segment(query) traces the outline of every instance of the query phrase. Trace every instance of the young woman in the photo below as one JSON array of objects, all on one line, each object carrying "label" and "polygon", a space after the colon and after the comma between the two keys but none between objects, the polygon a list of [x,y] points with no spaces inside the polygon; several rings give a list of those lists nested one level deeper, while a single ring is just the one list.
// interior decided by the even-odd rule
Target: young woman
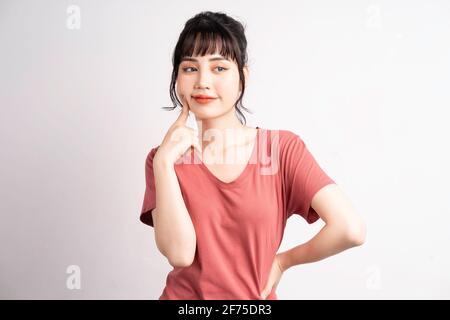
[{"label": "young woman", "polygon": [[[287,130],[273,130],[247,126],[243,112],[242,99],[248,74],[246,37],[241,23],[223,13],[202,12],[187,21],[175,47],[170,95],[175,107],[181,105],[181,113],[168,130],[161,144],[150,150],[146,160],[146,187],[140,219],[144,223],[154,227],[156,246],[174,268],[167,276],[165,288],[159,299],[277,299],[276,288],[284,271],[295,265],[317,261],[363,243],[365,238],[365,225],[341,189],[320,167],[299,135]],[[293,214],[298,214],[311,224],[322,217],[326,225],[309,241],[277,255],[287,219]],[[195,117],[199,130],[185,126],[190,111]]]}]

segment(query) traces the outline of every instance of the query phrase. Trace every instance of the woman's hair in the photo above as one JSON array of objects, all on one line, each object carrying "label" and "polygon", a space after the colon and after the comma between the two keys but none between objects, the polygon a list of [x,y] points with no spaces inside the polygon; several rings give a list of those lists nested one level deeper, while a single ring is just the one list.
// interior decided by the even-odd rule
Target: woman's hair
[{"label": "woman's hair", "polygon": [[237,117],[241,123],[246,124],[246,120],[242,110],[253,113],[241,104],[245,89],[245,78],[243,69],[247,62],[247,42],[244,31],[244,26],[238,21],[223,13],[219,12],[204,11],[196,15],[187,21],[180,35],[172,56],[173,69],[170,86],[170,97],[174,107],[163,107],[163,109],[170,110],[175,109],[178,105],[183,106],[177,96],[175,87],[180,63],[182,58],[186,56],[203,56],[207,54],[214,54],[218,52],[223,56],[236,62],[238,67],[240,82],[240,95],[235,103],[236,113]]}]

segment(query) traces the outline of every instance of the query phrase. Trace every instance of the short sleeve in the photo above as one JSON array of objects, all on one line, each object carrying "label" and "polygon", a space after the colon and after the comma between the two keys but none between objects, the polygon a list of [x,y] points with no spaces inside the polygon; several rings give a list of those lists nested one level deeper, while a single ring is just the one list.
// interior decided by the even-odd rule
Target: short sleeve
[{"label": "short sleeve", "polygon": [[145,163],[145,181],[146,183],[144,197],[140,217],[140,221],[152,227],[153,227],[153,221],[151,211],[153,209],[156,207],[156,194],[154,177],[153,168],[153,159],[156,152],[158,148],[153,148],[147,156]]},{"label": "short sleeve", "polygon": [[301,216],[310,224],[318,220],[320,217],[317,213],[311,206],[311,202],[313,197],[320,189],[329,184],[335,184],[334,180],[328,176],[326,172],[321,167],[310,152],[302,139],[298,135],[291,133],[292,137],[287,141],[282,154],[282,161],[284,170],[282,172],[285,192],[284,197],[285,197],[286,219],[295,213]]}]

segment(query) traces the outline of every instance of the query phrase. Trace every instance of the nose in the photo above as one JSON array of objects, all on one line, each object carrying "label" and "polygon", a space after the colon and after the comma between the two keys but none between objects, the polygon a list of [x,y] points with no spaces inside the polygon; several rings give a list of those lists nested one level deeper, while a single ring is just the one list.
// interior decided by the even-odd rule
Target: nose
[{"label": "nose", "polygon": [[198,75],[195,87],[197,88],[195,89],[210,89],[211,85],[210,86],[210,81],[211,79],[209,70],[205,69],[204,69],[199,72],[198,71]]}]

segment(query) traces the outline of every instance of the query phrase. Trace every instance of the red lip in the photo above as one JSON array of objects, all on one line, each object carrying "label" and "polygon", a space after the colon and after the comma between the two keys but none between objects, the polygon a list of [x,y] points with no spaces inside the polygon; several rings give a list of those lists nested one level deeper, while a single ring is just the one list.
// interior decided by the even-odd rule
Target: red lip
[{"label": "red lip", "polygon": [[204,95],[195,95],[197,96],[193,96],[197,103],[204,104],[210,103],[211,102],[217,98],[213,97],[212,97]]},{"label": "red lip", "polygon": [[194,95],[193,97],[196,99],[214,99],[217,97],[214,97],[206,95]]}]

